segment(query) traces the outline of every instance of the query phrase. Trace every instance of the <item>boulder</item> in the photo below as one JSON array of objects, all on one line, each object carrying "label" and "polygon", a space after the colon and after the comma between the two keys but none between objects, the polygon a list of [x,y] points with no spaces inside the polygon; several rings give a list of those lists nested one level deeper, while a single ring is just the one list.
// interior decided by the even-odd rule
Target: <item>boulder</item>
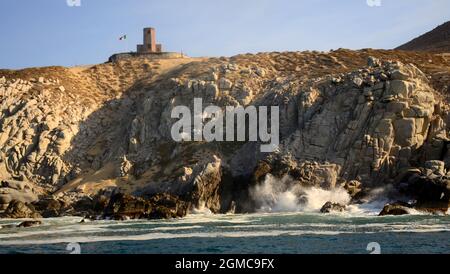
[{"label": "boulder", "polygon": [[364,82],[362,78],[360,77],[354,77],[352,81],[353,81],[353,84],[357,87],[363,86],[362,85]]},{"label": "boulder", "polygon": [[22,202],[14,200],[15,201],[10,202],[8,207],[5,211],[5,212],[0,215],[1,218],[10,218],[14,219],[27,218],[42,218],[42,217],[35,209],[31,204],[26,204]]},{"label": "boulder", "polygon": [[23,227],[31,227],[38,226],[42,224],[42,222],[38,220],[34,220],[32,221],[26,221],[22,222],[16,226],[20,228]]},{"label": "boulder", "polygon": [[394,215],[404,215],[409,214],[412,207],[410,204],[404,202],[400,202],[400,201],[395,203],[389,204],[389,203],[385,205],[381,212],[380,211],[379,216]]},{"label": "boulder", "polygon": [[233,85],[233,83],[229,80],[225,78],[221,78],[219,81],[219,86],[220,90],[231,90],[231,89]]},{"label": "boulder", "polygon": [[435,160],[431,160],[424,163],[425,170],[426,169],[432,170],[431,171],[431,172],[442,176],[445,175],[445,164],[443,161]]},{"label": "boulder", "polygon": [[127,216],[133,219],[138,219],[147,217],[149,213],[151,207],[150,203],[145,200],[144,199],[121,193],[119,193],[112,196],[107,207],[104,212],[105,216],[110,216],[115,219],[119,219],[123,216]]},{"label": "boulder", "polygon": [[128,219],[140,219],[144,218],[155,219],[161,219],[181,217],[185,216],[189,208],[189,204],[170,194],[157,194],[147,199],[143,198],[121,193],[118,193],[112,196],[106,209],[105,208],[104,216],[119,220]]},{"label": "boulder", "polygon": [[403,98],[407,98],[411,95],[413,90],[413,84],[406,81],[396,80],[393,81],[391,81],[390,86],[390,94],[395,96],[395,95],[399,96]]},{"label": "boulder", "polygon": [[63,207],[62,203],[58,200],[54,198],[50,197],[39,200],[38,202],[33,203],[33,205],[37,211],[39,211],[42,216],[42,217],[47,218],[58,217],[61,215]]},{"label": "boulder", "polygon": [[415,140],[414,141],[415,131],[415,119],[413,118],[403,118],[405,119],[400,119],[395,121],[394,123],[395,135],[395,142],[399,145],[403,147],[409,147],[413,145]]},{"label": "boulder", "polygon": [[334,203],[329,201],[325,203],[320,210],[321,213],[341,212],[345,211],[346,210],[346,206],[339,203]]},{"label": "boulder", "polygon": [[367,62],[369,67],[380,67],[381,65],[381,61],[378,59],[372,56],[369,56]]},{"label": "boulder", "polygon": [[261,77],[265,77],[266,75],[266,70],[260,67],[257,67],[255,71],[256,74]]},{"label": "boulder", "polygon": [[208,98],[216,99],[219,95],[219,90],[218,86],[214,83],[210,82],[207,82],[206,86],[205,84],[205,96]]},{"label": "boulder", "polygon": [[326,189],[333,189],[336,185],[340,167],[337,164],[321,163],[309,161],[303,161],[299,162],[290,155],[281,155],[271,156],[266,159],[259,162],[253,173],[253,184],[260,183],[264,180],[265,176],[269,173],[279,179],[280,179],[288,175],[305,186],[311,186],[320,187]]},{"label": "boulder", "polygon": [[190,203],[187,203],[172,195],[164,194],[159,194],[149,198],[153,206],[149,216],[150,219],[165,219],[172,218],[183,217],[187,214],[190,207]]},{"label": "boulder", "polygon": [[357,180],[351,180],[346,182],[345,182],[343,186],[347,191],[351,197],[355,197],[358,193],[360,193],[362,189],[362,183]]}]

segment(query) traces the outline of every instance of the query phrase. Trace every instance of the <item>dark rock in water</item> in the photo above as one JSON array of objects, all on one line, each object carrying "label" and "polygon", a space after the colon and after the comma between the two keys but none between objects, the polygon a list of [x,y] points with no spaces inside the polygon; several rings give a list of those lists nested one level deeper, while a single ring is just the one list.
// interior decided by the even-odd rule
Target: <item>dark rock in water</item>
[{"label": "dark rock in water", "polygon": [[411,197],[417,201],[414,206],[415,209],[432,213],[441,214],[445,214],[449,208],[450,198],[450,179],[446,176],[437,176],[432,174],[428,176],[422,173],[411,172],[404,175],[402,181],[398,184],[401,192]]},{"label": "dark rock in water", "polygon": [[37,220],[32,220],[34,221],[26,221],[22,222],[18,225],[16,226],[19,227],[30,227],[37,226],[42,224],[42,222]]},{"label": "dark rock in water", "polygon": [[340,212],[341,212],[345,211],[346,207],[347,206],[338,203],[326,202],[323,206],[320,211],[322,213]]},{"label": "dark rock in water", "polygon": [[84,217],[87,219],[95,220],[99,216],[103,214],[109,203],[111,194],[107,195],[103,194],[104,193],[100,193],[92,197],[88,196],[84,196],[79,198],[69,206],[64,209],[64,211],[79,216]]},{"label": "dark rock in water", "polygon": [[148,199],[143,198],[121,193],[119,193],[112,196],[108,205],[104,213],[104,217],[111,217],[117,220],[119,220],[149,218],[153,219],[170,218],[182,217],[186,215],[189,207],[188,208],[189,203],[184,202],[175,196],[167,194],[157,194]]},{"label": "dark rock in water", "polygon": [[33,205],[37,211],[41,212],[41,214],[44,218],[59,217],[63,208],[63,206],[61,202],[56,199],[49,197],[50,198],[45,198],[38,201],[33,204]]},{"label": "dark rock in water", "polygon": [[124,219],[124,215],[134,219],[144,218],[148,216],[151,207],[150,203],[142,198],[135,197],[131,195],[119,193],[112,196],[107,207],[104,212],[105,216],[113,218],[119,220]]},{"label": "dark rock in water", "polygon": [[398,202],[390,204],[386,204],[383,209],[379,214],[379,216],[394,215],[405,215],[410,213],[410,210],[412,207],[413,206],[407,203],[403,202]]},{"label": "dark rock in water", "polygon": [[191,204],[188,202],[186,202],[173,195],[167,194],[157,194],[150,198],[150,202],[153,204],[153,209],[149,216],[151,219],[172,218],[183,217],[187,214]]},{"label": "dark rock in water", "polygon": [[25,218],[42,218],[42,216],[37,212],[33,206],[33,205],[14,200],[9,203],[8,207],[5,211],[5,212],[0,215],[0,218],[10,218],[14,219]]}]

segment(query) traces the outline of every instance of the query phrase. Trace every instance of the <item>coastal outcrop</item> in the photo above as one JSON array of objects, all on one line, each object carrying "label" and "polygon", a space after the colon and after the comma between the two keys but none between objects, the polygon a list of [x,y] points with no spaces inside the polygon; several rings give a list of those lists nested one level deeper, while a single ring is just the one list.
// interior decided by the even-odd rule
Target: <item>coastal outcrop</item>
[{"label": "coastal outcrop", "polygon": [[[205,208],[214,213],[234,212],[250,212],[257,209],[249,190],[263,182],[269,175],[279,180],[289,176],[289,184],[326,189],[344,188],[355,202],[360,202],[371,189],[390,186],[409,199],[415,200],[413,207],[424,211],[445,213],[448,209],[449,188],[447,171],[450,167],[448,130],[449,106],[448,98],[449,62],[439,54],[365,50],[355,51],[340,49],[332,52],[296,52],[251,54],[217,58],[188,58],[164,60],[149,60],[137,57],[85,68],[47,68],[0,72],[0,210],[5,210],[2,216],[13,218],[37,216],[52,217],[71,215],[119,219],[136,218],[171,218],[184,216],[194,209]],[[279,106],[280,144],[273,153],[259,151],[262,142],[241,142],[173,141],[171,127],[176,121],[170,114],[174,107],[183,105],[193,111],[194,98],[201,98],[204,106],[217,106],[221,109],[231,106]],[[330,202],[322,211],[344,210],[345,206]],[[387,213],[400,210],[386,209]]]}]

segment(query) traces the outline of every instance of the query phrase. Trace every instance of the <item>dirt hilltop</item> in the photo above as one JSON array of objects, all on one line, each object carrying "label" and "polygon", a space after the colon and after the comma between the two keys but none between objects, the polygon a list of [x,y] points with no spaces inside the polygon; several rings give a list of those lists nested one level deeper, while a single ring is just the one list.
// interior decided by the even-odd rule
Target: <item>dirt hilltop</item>
[{"label": "dirt hilltop", "polygon": [[[214,212],[249,212],[257,209],[258,203],[249,190],[256,185],[263,183],[268,174],[291,186],[306,187],[345,188],[353,198],[351,202],[363,202],[370,190],[382,186],[391,186],[393,192],[413,198],[418,202],[410,206],[423,210],[446,212],[449,198],[450,156],[448,152],[450,60],[450,55],[439,53],[365,49],[357,51],[339,49],[328,52],[276,52],[238,55],[234,57],[158,59],[135,57],[92,66],[68,68],[60,67],[33,68],[21,70],[0,70],[0,209],[5,217],[34,217],[39,214],[45,217],[68,215],[98,215],[116,218],[155,218],[183,216],[193,208],[205,207]],[[261,154],[255,142],[190,142],[176,143],[170,138],[170,127],[176,121],[169,117],[174,105],[192,106],[193,98],[201,97],[205,105],[212,104],[220,106],[280,105],[280,151]],[[408,205],[398,205],[402,210],[407,211]]]}]

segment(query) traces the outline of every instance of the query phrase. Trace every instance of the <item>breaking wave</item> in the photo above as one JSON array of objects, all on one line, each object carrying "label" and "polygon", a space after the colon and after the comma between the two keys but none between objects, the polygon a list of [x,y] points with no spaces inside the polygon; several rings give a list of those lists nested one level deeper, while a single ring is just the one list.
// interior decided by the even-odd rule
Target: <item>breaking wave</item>
[{"label": "breaking wave", "polygon": [[267,174],[265,181],[261,184],[256,186],[250,190],[251,197],[255,200],[258,212],[318,212],[324,204],[329,201],[336,203],[347,204],[350,202],[351,198],[345,189],[341,188],[335,188],[331,190],[327,190],[315,187],[303,187],[298,184],[293,183],[291,178],[289,176],[285,176],[280,180],[269,174]]},{"label": "breaking wave", "polygon": [[329,190],[316,187],[304,187],[294,181],[288,176],[278,179],[268,173],[265,180],[262,184],[257,185],[250,190],[250,194],[252,198],[256,203],[257,212],[311,212],[309,213],[319,212],[323,205],[327,202],[338,203],[344,205],[348,205],[346,214],[368,214],[373,215],[379,213],[387,201],[384,197],[386,189],[380,188],[372,190],[367,196],[365,203],[361,204],[353,204],[349,205],[351,197],[345,189],[341,187],[337,187]]}]

